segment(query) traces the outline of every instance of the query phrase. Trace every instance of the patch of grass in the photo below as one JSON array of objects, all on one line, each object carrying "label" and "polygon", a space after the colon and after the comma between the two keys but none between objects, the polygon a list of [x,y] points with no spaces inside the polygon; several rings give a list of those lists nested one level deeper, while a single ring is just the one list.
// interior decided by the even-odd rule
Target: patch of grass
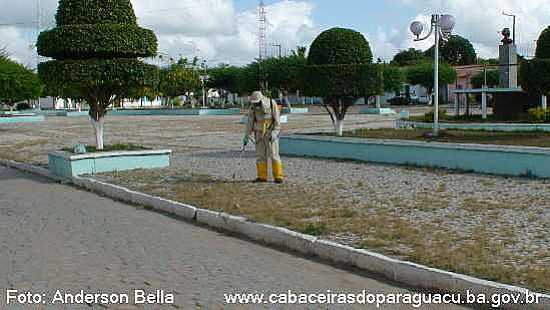
[{"label": "patch of grass", "polygon": [[430,142],[465,143],[505,145],[544,147],[550,147],[550,133],[537,131],[535,132],[506,132],[471,130],[442,130],[437,138],[429,136],[432,130],[424,129],[358,129],[344,133],[345,137],[382,139],[391,139],[412,140]]},{"label": "patch of grass", "polygon": [[[318,188],[314,185],[298,186],[287,184],[276,186],[269,184],[255,184],[214,179],[208,176],[191,174],[183,171],[168,176],[166,170],[120,172],[116,180],[124,180],[126,186],[170,199],[217,211],[243,216],[253,221],[283,227],[311,235],[333,240],[331,236],[352,236],[346,244],[437,268],[511,284],[521,285],[543,292],[550,291],[550,278],[544,264],[550,259],[545,251],[540,259],[533,256],[517,256],[509,251],[509,247],[518,241],[514,239],[518,231],[512,226],[507,226],[495,236],[489,229],[498,223],[500,210],[494,210],[494,217],[487,216],[487,202],[473,199],[466,200],[465,205],[477,214],[484,214],[484,219],[472,233],[460,233],[437,221],[423,221],[411,216],[413,207],[427,213],[436,211],[449,205],[448,198],[431,196],[426,192],[415,194],[413,206],[399,199],[392,199],[389,206],[372,201],[368,204],[358,204],[349,199],[340,199],[337,195],[336,185],[332,188]],[[492,204],[489,208],[499,208],[498,204]],[[532,258],[530,263],[524,262]]]},{"label": "patch of grass", "polygon": [[449,202],[445,198],[436,196],[427,192],[423,192],[421,193],[417,193],[415,196],[414,208],[426,212],[428,212],[446,208],[449,206]]},{"label": "patch of grass", "polygon": [[315,236],[319,236],[323,235],[326,231],[327,229],[325,225],[321,223],[309,223],[305,228],[300,231],[305,234]]},{"label": "patch of grass", "polygon": [[[105,145],[103,150],[99,151],[100,152],[122,151],[135,151],[146,150],[150,150],[152,149],[141,145],[129,143],[128,144],[118,143],[120,144]],[[86,145],[86,149],[87,153],[91,153],[98,152],[96,148],[96,146],[90,146]],[[73,153],[73,148],[64,148],[61,150],[71,153]]]}]

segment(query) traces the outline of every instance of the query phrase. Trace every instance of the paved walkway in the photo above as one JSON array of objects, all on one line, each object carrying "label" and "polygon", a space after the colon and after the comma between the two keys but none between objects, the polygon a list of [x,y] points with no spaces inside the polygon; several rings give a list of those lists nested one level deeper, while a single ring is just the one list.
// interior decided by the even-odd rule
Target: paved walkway
[{"label": "paved walkway", "polygon": [[[175,295],[175,305],[163,307],[155,305],[154,309],[236,309],[223,304],[223,294],[230,292],[284,292],[289,289],[306,292],[322,292],[326,290],[356,292],[363,290],[374,293],[404,293],[406,290],[328,266],[208,230],[156,213],[140,209],[67,186],[0,167],[0,309],[18,309],[5,304],[5,291],[10,288],[47,294],[46,300],[50,299],[57,289],[71,291],[133,293],[134,288],[153,292],[159,288]],[[133,309],[133,306],[59,306],[46,305],[44,309]],[[411,309],[410,307],[392,306],[386,309]],[[259,307],[241,307],[237,309],[255,309]],[[440,307],[425,307],[421,309],[440,309]]]}]

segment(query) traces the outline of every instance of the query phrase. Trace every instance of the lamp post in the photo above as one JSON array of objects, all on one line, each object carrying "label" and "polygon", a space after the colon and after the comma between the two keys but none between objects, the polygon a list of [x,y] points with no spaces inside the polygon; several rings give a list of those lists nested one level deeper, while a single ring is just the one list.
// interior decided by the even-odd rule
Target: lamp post
[{"label": "lamp post", "polygon": [[502,14],[504,16],[512,17],[513,19],[513,34],[512,32],[513,38],[513,42],[515,45],[516,41],[516,15],[508,13],[507,13],[503,11]]},{"label": "lamp post", "polygon": [[433,135],[437,136],[439,132],[439,44],[441,39],[448,40],[455,25],[455,19],[452,15],[444,14],[443,15],[435,14],[431,18],[431,28],[429,33],[425,37],[420,37],[423,31],[423,24],[418,21],[414,21],[410,27],[411,32],[417,37],[413,41],[422,41],[428,39],[433,33],[435,34],[434,57],[434,122]]},{"label": "lamp post", "polygon": [[204,71],[200,76],[201,83],[202,87],[202,108],[206,108],[206,101],[207,97],[206,90],[206,83],[209,77],[207,73],[207,64],[206,60],[203,60],[202,67]]}]

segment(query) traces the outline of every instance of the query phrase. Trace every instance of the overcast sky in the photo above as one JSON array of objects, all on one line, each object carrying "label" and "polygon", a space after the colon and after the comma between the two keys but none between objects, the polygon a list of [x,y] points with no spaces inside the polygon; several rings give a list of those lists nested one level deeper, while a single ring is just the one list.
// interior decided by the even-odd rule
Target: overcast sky
[{"label": "overcast sky", "polygon": [[[267,0],[270,53],[277,51],[271,44],[281,44],[285,53],[299,45],[309,45],[316,35],[326,29],[336,26],[352,28],[363,33],[370,42],[375,56],[388,60],[399,50],[411,47],[426,49],[431,42],[413,43],[408,28],[410,21],[417,19],[427,22],[430,14],[437,12],[454,14],[457,20],[456,33],[471,40],[479,55],[486,57],[495,57],[498,51],[499,33],[504,26],[511,26],[512,19],[501,15],[502,10],[517,14],[519,52],[528,56],[533,54],[536,39],[542,29],[550,25],[550,6],[546,0],[340,0]],[[220,63],[244,64],[253,60],[258,54],[257,41],[257,0],[132,0],[140,25],[154,30],[159,39],[161,53],[175,58],[181,56],[206,58],[211,64]],[[15,59],[31,67],[35,67],[36,59],[33,45],[36,38],[37,0],[0,0],[2,11],[0,18],[0,46],[5,46]],[[57,0],[41,0],[41,25],[43,29],[53,27]]]}]

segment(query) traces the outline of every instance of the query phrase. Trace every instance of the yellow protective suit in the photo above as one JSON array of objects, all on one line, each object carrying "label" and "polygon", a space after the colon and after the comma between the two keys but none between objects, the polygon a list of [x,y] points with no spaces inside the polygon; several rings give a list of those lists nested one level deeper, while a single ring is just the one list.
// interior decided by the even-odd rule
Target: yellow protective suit
[{"label": "yellow protective suit", "polygon": [[250,110],[248,114],[248,121],[245,134],[254,136],[257,156],[257,182],[268,182],[268,164],[271,159],[273,177],[276,183],[281,183],[284,181],[283,168],[279,152],[280,116],[279,108],[275,101],[262,96],[260,101],[256,102],[252,102]]}]

